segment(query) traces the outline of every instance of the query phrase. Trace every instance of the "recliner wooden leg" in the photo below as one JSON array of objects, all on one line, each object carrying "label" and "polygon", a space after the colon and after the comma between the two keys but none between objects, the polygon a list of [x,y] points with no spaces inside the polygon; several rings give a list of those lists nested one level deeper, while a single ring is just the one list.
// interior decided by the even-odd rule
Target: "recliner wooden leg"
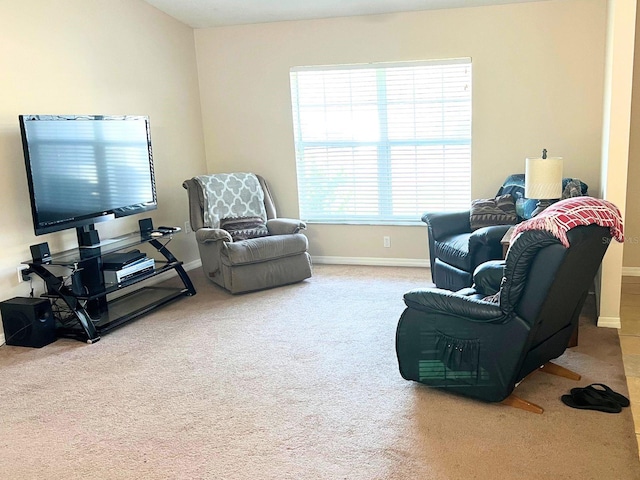
[{"label": "recliner wooden leg", "polygon": [[501,402],[502,404],[522,409],[526,411],[538,414],[542,414],[544,410],[539,406],[521,398],[513,394],[512,394]]},{"label": "recliner wooden leg", "polygon": [[[519,397],[513,394],[502,401],[502,404],[522,409],[533,413],[542,414],[544,410],[543,408]],[[580,380],[582,376],[566,368],[551,362],[548,362],[537,369],[546,373],[555,375],[574,380]]]},{"label": "recliner wooden leg", "polygon": [[548,362],[540,367],[539,366],[539,370],[547,373],[577,381],[581,379],[581,375],[565,368],[552,362]]}]

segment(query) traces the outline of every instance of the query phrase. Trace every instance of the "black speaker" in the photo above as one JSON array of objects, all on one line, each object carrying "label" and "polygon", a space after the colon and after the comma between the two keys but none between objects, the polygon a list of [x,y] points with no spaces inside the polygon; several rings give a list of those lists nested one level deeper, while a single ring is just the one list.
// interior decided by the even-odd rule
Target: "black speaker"
[{"label": "black speaker", "polygon": [[51,259],[49,247],[47,242],[45,242],[40,244],[32,245],[30,247],[31,252],[34,262],[41,262],[43,263],[48,261]]},{"label": "black speaker", "polygon": [[4,331],[6,344],[11,345],[40,348],[51,343],[56,340],[55,321],[50,302],[45,299],[16,297],[0,303],[0,310]]},{"label": "black speaker", "polygon": [[140,232],[143,233],[147,233],[153,230],[153,222],[151,218],[145,218],[139,220],[139,224]]}]

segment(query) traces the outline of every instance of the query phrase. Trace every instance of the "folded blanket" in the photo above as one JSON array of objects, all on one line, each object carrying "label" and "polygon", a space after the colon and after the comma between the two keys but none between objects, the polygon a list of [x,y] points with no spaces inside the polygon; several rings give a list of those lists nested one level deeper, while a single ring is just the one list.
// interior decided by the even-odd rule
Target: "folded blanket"
[{"label": "folded blanket", "polygon": [[605,200],[584,196],[558,201],[547,208],[537,216],[521,223],[516,226],[512,237],[515,241],[516,236],[526,230],[546,230],[560,240],[565,247],[569,248],[570,245],[566,235],[569,230],[577,226],[595,224],[605,227],[609,227],[612,237],[620,243],[624,240],[622,219],[619,209],[612,203]]},{"label": "folded blanket", "polygon": [[206,227],[215,228],[220,228],[220,220],[224,218],[254,216],[259,217],[266,221],[266,212],[264,204],[264,193],[256,175],[249,173],[232,173],[228,174],[221,174],[203,175],[195,177],[203,189],[204,201],[204,223]]}]

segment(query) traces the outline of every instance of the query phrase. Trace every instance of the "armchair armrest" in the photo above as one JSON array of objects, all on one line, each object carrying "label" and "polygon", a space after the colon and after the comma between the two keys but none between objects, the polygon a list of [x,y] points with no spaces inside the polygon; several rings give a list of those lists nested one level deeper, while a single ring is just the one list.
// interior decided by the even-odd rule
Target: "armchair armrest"
[{"label": "armchair armrest", "polygon": [[512,225],[495,225],[493,226],[483,227],[475,230],[469,238],[469,244],[471,248],[474,245],[486,245],[498,242],[498,244]]},{"label": "armchair armrest", "polygon": [[284,218],[274,218],[267,220],[266,224],[270,235],[274,235],[291,234],[297,233],[302,230],[306,229],[306,223],[300,220]]},{"label": "armchair armrest", "polygon": [[471,231],[470,224],[470,210],[456,212],[428,212],[423,214],[422,221],[427,224],[434,240],[438,240],[446,236],[462,233],[466,233]]},{"label": "armchair armrest", "polygon": [[230,234],[226,231],[221,229],[211,228],[202,228],[196,231],[196,239],[199,244],[203,244],[221,241],[232,242],[232,238]]},{"label": "armchair armrest", "polygon": [[404,296],[404,300],[406,305],[411,308],[428,313],[441,314],[460,317],[473,322],[496,323],[503,323],[507,318],[497,304],[475,299],[471,297],[461,296],[452,291],[434,288],[430,289],[418,289],[407,292]]},{"label": "armchair armrest", "polygon": [[477,292],[488,296],[499,292],[504,273],[505,260],[495,260],[481,263],[475,270],[473,276],[474,287]]}]

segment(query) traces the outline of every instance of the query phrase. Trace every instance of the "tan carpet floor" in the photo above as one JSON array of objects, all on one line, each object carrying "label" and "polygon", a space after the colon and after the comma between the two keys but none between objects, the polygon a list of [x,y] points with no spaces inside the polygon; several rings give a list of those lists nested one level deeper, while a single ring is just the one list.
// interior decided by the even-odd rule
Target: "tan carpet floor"
[{"label": "tan carpet floor", "polygon": [[456,396],[403,380],[398,373],[394,344],[395,326],[403,309],[402,294],[409,289],[428,284],[425,269],[319,265],[313,278],[300,284],[233,297],[206,281],[199,270],[190,272],[198,292],[112,332],[93,346],[64,338],[40,350],[3,345],[0,349],[0,479],[349,479],[555,479],[640,479],[640,465],[630,409],[615,414],[569,409],[558,398],[571,388],[601,381],[627,395],[617,331],[598,328],[583,318],[579,346],[565,353],[557,362],[584,375],[580,383],[536,372],[517,388],[517,394],[546,408],[542,416],[498,404],[488,404]]}]

